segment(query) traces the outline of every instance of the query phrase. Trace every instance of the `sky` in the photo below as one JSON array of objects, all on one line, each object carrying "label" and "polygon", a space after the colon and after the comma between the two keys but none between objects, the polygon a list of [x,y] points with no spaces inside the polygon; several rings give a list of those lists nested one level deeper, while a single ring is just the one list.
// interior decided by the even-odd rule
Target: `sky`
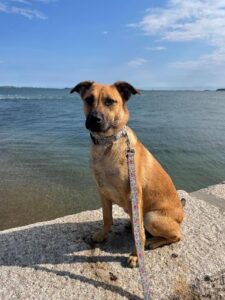
[{"label": "sky", "polygon": [[126,80],[138,88],[149,89],[212,89],[225,87],[225,0],[195,0],[191,1],[183,0],[132,0],[126,1],[112,0],[0,0],[0,85],[30,86],[41,87],[70,87],[83,80],[92,80],[103,83],[112,83],[118,80]]}]

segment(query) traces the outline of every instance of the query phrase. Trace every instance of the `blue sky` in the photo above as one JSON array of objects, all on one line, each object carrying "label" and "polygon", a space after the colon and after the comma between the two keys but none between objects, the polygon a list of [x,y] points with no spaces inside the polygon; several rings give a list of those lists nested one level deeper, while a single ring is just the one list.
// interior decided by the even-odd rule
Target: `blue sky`
[{"label": "blue sky", "polygon": [[159,1],[133,0],[127,1],[107,0],[0,0],[0,85],[34,86],[47,87],[69,87],[80,81],[89,79],[105,83],[111,83],[117,80],[126,80],[140,88],[163,88],[167,89],[180,88],[191,88],[195,89],[225,87],[225,0],[197,0],[193,1],[179,0]]}]

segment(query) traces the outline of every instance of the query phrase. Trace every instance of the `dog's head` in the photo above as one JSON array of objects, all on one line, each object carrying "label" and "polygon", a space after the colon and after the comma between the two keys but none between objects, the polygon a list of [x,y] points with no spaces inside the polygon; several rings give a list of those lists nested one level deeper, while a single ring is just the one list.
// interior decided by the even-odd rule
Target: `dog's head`
[{"label": "dog's head", "polygon": [[86,128],[92,132],[103,133],[101,134],[107,133],[107,135],[112,134],[116,131],[124,126],[127,122],[129,117],[129,113],[126,104],[130,97],[135,94],[139,94],[138,90],[128,83],[123,81],[119,81],[111,85],[106,85],[98,84],[92,81],[84,81],[75,86],[71,91],[71,93],[75,92],[79,93],[84,103],[84,112],[86,116]]}]

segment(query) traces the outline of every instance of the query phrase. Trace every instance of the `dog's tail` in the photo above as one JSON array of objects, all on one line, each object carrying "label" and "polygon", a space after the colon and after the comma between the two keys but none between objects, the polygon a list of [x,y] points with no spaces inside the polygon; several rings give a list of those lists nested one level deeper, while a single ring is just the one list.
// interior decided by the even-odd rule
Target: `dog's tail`
[{"label": "dog's tail", "polygon": [[181,198],[181,201],[183,208],[186,204],[186,199],[185,198]]}]

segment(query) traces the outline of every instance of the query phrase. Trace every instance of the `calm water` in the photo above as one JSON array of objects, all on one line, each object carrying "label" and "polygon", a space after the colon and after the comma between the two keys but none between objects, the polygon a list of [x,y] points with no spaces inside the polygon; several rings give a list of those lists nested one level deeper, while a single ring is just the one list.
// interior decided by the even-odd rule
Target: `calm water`
[{"label": "calm water", "polygon": [[[84,119],[82,111],[82,103],[78,96],[71,96],[68,90],[44,89],[28,89],[0,88],[0,205],[0,229],[12,227],[57,217],[99,207],[98,197],[89,171],[89,136],[84,127]],[[193,191],[225,180],[225,92],[184,92],[150,91],[129,100],[129,108],[131,113],[130,126],[134,129],[138,136],[159,160],[172,177],[178,189]]]}]

